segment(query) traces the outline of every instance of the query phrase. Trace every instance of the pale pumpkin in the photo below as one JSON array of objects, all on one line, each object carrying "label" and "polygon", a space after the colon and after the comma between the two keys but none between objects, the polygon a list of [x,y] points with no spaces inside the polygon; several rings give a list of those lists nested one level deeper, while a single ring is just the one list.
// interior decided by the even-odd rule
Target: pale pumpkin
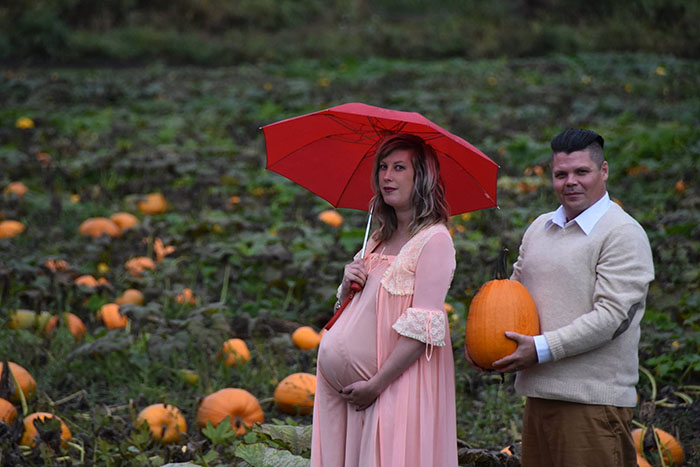
[{"label": "pale pumpkin", "polygon": [[14,220],[4,220],[0,222],[0,239],[5,238],[11,238],[19,235],[25,230],[25,226],[21,222]]},{"label": "pale pumpkin", "polygon": [[109,303],[102,306],[98,311],[97,315],[103,322],[106,327],[111,330],[114,329],[120,329],[126,327],[128,322],[128,318],[119,312],[119,306],[115,303]]},{"label": "pale pumpkin", "polygon": [[257,398],[247,391],[239,388],[224,388],[205,397],[201,401],[196,416],[196,422],[200,428],[206,427],[207,422],[211,422],[214,427],[218,426],[226,417],[229,417],[232,429],[235,430],[237,435],[242,435],[255,423],[264,423],[264,413]]},{"label": "pale pumpkin", "polygon": [[186,433],[187,429],[185,418],[177,407],[161,403],[151,405],[143,409],[137,417],[136,424],[137,427],[147,423],[154,440],[165,444],[176,443],[180,441],[183,433]]},{"label": "pale pumpkin", "polygon": [[526,335],[539,335],[539,320],[535,303],[526,288],[519,282],[506,279],[489,281],[481,287],[471,302],[467,316],[465,341],[467,350],[473,362],[482,369],[494,369],[493,362],[514,352],[517,347],[516,342],[505,337],[505,331],[512,331]]},{"label": "pale pumpkin", "polygon": [[115,222],[110,219],[103,217],[95,217],[84,220],[79,227],[79,233],[82,235],[86,235],[94,238],[98,238],[104,235],[111,237],[119,237],[121,234],[121,229]]},{"label": "pale pumpkin", "polygon": [[10,425],[14,422],[17,414],[17,411],[14,405],[10,402],[4,399],[0,398],[0,422]]},{"label": "pale pumpkin", "polygon": [[[654,429],[661,445],[661,449],[664,460],[667,465],[682,465],[684,460],[684,451],[682,445],[674,436],[667,432],[658,428]],[[636,450],[638,454],[643,454],[645,445],[644,440],[647,436],[654,440],[653,435],[650,431],[647,435],[648,428],[635,428],[631,433],[634,441]],[[646,445],[651,445],[650,451],[657,451],[657,446],[655,440]]]},{"label": "pale pumpkin", "polygon": [[137,289],[130,288],[124,291],[120,297],[116,298],[114,302],[118,305],[143,305],[145,301],[145,298],[142,292]]},{"label": "pale pumpkin", "polygon": [[[80,340],[86,335],[86,327],[83,321],[75,314],[68,312],[61,313],[62,324],[66,326],[76,342]],[[59,316],[55,314],[47,323],[44,329],[45,334],[48,336],[52,335],[59,323]]]},{"label": "pale pumpkin", "polygon": [[139,222],[137,217],[127,212],[118,212],[111,215],[110,218],[121,230],[122,232],[126,230],[130,229],[136,226]]},{"label": "pale pumpkin", "polygon": [[222,345],[222,349],[218,357],[224,359],[224,363],[229,366],[234,366],[249,361],[251,356],[247,344],[241,338],[230,338]]},{"label": "pale pumpkin", "polygon": [[[18,364],[10,361],[8,362],[10,371],[19,385],[26,399],[33,397],[36,392],[36,381],[28,371]],[[14,381],[12,381],[12,387],[10,397],[10,401],[18,404],[21,400],[19,393],[14,385]],[[0,361],[0,375],[1,375],[4,367],[4,363]]]},{"label": "pale pumpkin", "polygon": [[284,378],[277,386],[274,392],[274,397],[277,407],[282,411],[289,414],[310,414],[313,410],[316,382],[316,376],[308,373],[294,373]]},{"label": "pale pumpkin", "polygon": [[164,196],[160,193],[153,193],[145,195],[142,200],[137,203],[137,207],[143,214],[150,215],[154,215],[161,214],[167,211],[168,204]]},{"label": "pale pumpkin", "polygon": [[24,432],[20,441],[19,445],[34,447],[36,442],[37,430],[34,424],[34,420],[38,419],[44,421],[48,418],[57,418],[60,422],[62,443],[65,447],[65,441],[71,439],[72,435],[70,430],[63,420],[59,417],[50,413],[44,412],[36,412],[25,417],[24,422]]},{"label": "pale pumpkin", "polygon": [[296,347],[305,350],[315,349],[320,344],[321,338],[319,334],[314,329],[309,326],[301,326],[294,331],[291,336],[292,341]]}]

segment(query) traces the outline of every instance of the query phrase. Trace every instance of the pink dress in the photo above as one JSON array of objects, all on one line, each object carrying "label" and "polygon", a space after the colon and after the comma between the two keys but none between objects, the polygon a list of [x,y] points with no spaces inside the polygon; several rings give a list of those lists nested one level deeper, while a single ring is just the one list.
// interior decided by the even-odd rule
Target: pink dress
[{"label": "pink dress", "polygon": [[[318,352],[317,379],[313,423],[311,465],[315,467],[398,466],[457,467],[457,455],[454,365],[448,325],[444,308],[444,301],[455,268],[455,253],[451,238],[444,225],[436,225],[423,230],[406,243],[397,256],[389,256],[373,251],[377,246],[375,242],[369,243],[365,260],[368,278],[363,290],[355,296],[333,327],[324,335]],[[426,342],[426,353],[422,356],[382,392],[374,403],[364,411],[357,411],[337,393],[340,389],[358,380],[366,380],[376,373],[395,347],[401,335]]]}]

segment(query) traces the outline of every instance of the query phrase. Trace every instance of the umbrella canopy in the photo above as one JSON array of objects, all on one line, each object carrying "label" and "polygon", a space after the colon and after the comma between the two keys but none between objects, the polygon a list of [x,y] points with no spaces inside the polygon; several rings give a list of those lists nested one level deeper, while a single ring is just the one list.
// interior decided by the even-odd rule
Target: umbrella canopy
[{"label": "umbrella canopy", "polygon": [[418,113],[391,110],[359,103],[349,103],[263,126],[267,153],[267,168],[288,178],[326,200],[335,207],[368,210],[369,201],[373,195],[370,179],[376,150],[383,138],[390,134],[409,133],[422,137],[437,153],[451,215],[496,206],[496,186],[498,165],[471,144],[437,125]]}]

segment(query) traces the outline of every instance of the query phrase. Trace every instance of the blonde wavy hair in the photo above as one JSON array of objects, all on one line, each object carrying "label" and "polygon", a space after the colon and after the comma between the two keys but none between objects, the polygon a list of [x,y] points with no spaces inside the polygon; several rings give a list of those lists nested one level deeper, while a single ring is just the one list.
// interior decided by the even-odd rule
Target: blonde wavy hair
[{"label": "blonde wavy hair", "polygon": [[377,149],[371,179],[374,195],[370,202],[370,206],[374,205],[374,216],[379,225],[373,236],[376,241],[384,241],[390,239],[398,227],[394,208],[384,202],[379,186],[379,167],[381,162],[394,151],[399,149],[411,151],[412,156],[411,160],[414,170],[414,184],[412,200],[413,216],[409,228],[410,236],[414,235],[424,228],[439,223],[447,224],[449,217],[449,207],[445,198],[444,184],[440,175],[440,168],[436,153],[423,139],[416,135],[410,134],[394,134],[384,138]]}]

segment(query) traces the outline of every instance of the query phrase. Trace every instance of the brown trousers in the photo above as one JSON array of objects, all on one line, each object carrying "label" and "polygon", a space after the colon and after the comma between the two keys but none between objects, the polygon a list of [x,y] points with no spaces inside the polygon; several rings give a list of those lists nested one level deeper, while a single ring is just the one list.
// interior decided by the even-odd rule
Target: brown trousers
[{"label": "brown trousers", "polygon": [[592,405],[527,397],[523,421],[522,460],[522,467],[636,467],[636,454],[629,426],[633,416],[633,409],[601,405]]}]

